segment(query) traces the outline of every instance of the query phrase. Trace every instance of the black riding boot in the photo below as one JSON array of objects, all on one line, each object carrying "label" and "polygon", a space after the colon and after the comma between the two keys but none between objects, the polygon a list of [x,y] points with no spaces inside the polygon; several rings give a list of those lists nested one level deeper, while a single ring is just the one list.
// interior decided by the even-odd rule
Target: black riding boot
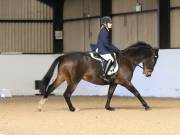
[{"label": "black riding boot", "polygon": [[107,62],[103,65],[105,66],[103,70],[103,73],[102,78],[107,81],[109,81],[108,76],[107,74],[112,63],[112,62],[113,61],[110,60],[106,61]]}]

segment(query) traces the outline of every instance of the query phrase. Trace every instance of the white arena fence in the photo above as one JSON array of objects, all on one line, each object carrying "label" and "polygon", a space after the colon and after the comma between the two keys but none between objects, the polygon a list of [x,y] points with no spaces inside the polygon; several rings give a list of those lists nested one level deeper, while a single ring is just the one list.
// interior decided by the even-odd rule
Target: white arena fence
[{"label": "white arena fence", "polygon": [[[35,80],[41,80],[49,68],[54,59],[60,55],[28,55],[18,54],[16,55],[0,55],[0,92],[2,96],[21,95],[25,96],[26,95],[34,95],[40,92],[35,89]],[[157,62],[156,66],[152,75],[150,78],[146,78],[142,73],[142,69],[138,67],[135,70],[132,82],[142,95],[142,96],[161,97],[167,97],[180,98],[180,49],[167,49],[159,51],[159,58]],[[81,81],[73,95],[86,95],[90,96],[94,95],[103,96],[107,94],[108,86],[104,86],[96,85],[83,81]],[[120,86],[118,86],[115,91],[114,95],[121,96],[134,96],[124,88]],[[66,82],[61,85],[53,92],[57,95],[62,95],[66,87]],[[52,77],[55,78],[55,76]]]}]

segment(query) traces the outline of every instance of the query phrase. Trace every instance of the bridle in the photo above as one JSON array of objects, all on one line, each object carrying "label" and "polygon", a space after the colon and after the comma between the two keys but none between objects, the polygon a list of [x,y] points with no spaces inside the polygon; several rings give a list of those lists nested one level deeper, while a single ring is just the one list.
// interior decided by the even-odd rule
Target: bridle
[{"label": "bridle", "polygon": [[[155,55],[154,58],[155,61],[153,66],[155,66],[156,63],[159,56],[157,55]],[[142,66],[138,64],[137,66],[141,68],[142,69],[144,68]]]}]

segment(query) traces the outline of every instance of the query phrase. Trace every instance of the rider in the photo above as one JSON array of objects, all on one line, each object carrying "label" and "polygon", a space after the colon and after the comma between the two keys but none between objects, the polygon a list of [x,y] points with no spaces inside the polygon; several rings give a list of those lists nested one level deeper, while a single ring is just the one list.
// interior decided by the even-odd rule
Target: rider
[{"label": "rider", "polygon": [[107,75],[107,73],[110,67],[114,61],[114,59],[112,55],[115,52],[119,52],[119,49],[113,45],[110,41],[109,36],[110,36],[109,31],[112,27],[112,20],[109,16],[105,16],[101,18],[100,23],[101,26],[100,31],[98,36],[97,45],[97,50],[96,50],[100,55],[102,57],[107,61],[104,63],[103,64],[103,73],[102,78],[108,80]]}]

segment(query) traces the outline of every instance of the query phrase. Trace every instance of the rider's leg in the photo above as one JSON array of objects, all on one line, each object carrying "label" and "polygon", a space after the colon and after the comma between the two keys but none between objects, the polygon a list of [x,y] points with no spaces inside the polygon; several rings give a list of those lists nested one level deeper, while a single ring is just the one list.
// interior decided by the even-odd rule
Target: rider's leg
[{"label": "rider's leg", "polygon": [[108,72],[112,63],[112,60],[108,60],[108,62],[106,63],[104,71],[105,77],[107,76],[107,72]]},{"label": "rider's leg", "polygon": [[106,60],[103,64],[103,73],[102,77],[106,79],[107,79],[107,74],[114,60],[112,56],[110,55],[112,54],[105,54],[100,56],[102,57]]}]

